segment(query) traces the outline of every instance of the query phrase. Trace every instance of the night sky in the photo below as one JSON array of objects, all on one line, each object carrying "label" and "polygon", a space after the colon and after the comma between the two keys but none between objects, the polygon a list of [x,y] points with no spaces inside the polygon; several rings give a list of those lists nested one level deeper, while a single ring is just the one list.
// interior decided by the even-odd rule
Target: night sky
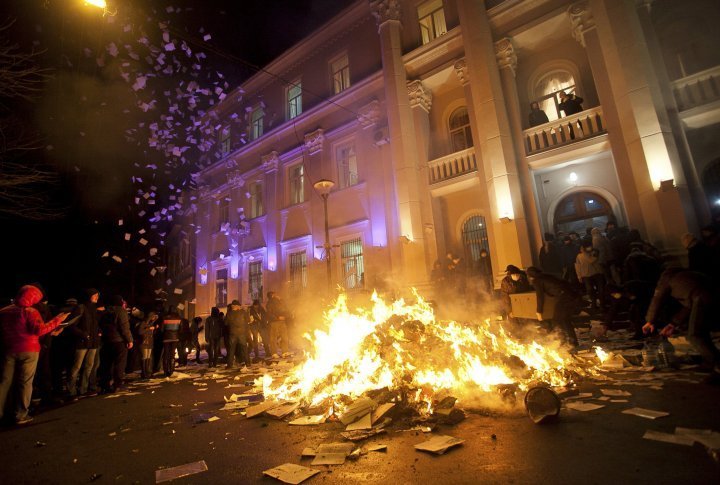
[{"label": "night sky", "polygon": [[[2,217],[3,236],[0,287],[0,301],[7,302],[22,284],[39,281],[46,289],[51,302],[59,304],[67,297],[79,295],[83,287],[98,287],[104,294],[119,293],[129,296],[131,281],[135,281],[136,299],[151,299],[152,287],[145,266],[132,264],[146,248],[124,241],[124,232],[150,227],[145,217],[139,217],[133,203],[138,188],[130,177],[142,177],[146,185],[158,186],[158,205],[169,183],[192,171],[192,167],[180,166],[165,170],[149,171],[145,166],[161,164],[156,151],[149,149],[140,132],[160,117],[161,109],[145,112],[137,108],[141,95],[149,96],[151,82],[156,95],[191,81],[187,71],[148,81],[148,89],[136,91],[119,73],[131,69],[121,62],[126,44],[137,50],[143,47],[132,43],[143,36],[162,46],[161,28],[169,28],[173,37],[185,42],[194,53],[206,53],[196,80],[227,82],[227,93],[255,72],[252,66],[262,66],[353,2],[347,0],[123,1],[109,3],[117,13],[111,20],[79,0],[5,0],[0,7],[0,19],[16,19],[5,36],[23,52],[39,51],[38,64],[52,70],[52,76],[32,102],[4,99],[0,105],[3,117],[10,116],[19,121],[26,132],[38,135],[38,149],[21,155],[20,163],[43,167],[57,175],[57,184],[37,187],[37,192],[46,196],[57,216],[51,220],[30,221],[8,215]],[[109,54],[108,46],[113,43],[121,52],[116,58]],[[102,256],[105,251],[122,258],[122,264]],[[135,140],[128,141],[127,130],[137,130]]]}]

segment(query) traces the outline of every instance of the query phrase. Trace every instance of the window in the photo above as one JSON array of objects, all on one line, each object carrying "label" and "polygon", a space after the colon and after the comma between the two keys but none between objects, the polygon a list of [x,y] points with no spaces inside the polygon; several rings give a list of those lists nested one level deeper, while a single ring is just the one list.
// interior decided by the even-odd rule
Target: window
[{"label": "window", "polygon": [[453,150],[456,152],[472,147],[473,143],[468,112],[466,107],[462,107],[455,110],[450,116],[449,123],[450,134]]},{"label": "window", "polygon": [[333,83],[334,94],[337,94],[350,87],[350,78],[348,56],[344,55],[331,63],[331,72]]},{"label": "window", "polygon": [[299,252],[291,253],[289,256],[290,270],[290,282],[291,290],[295,293],[299,293],[307,287],[307,255],[305,251],[301,251]]},{"label": "window", "polygon": [[290,85],[287,89],[287,118],[292,119],[298,116],[302,113],[302,88],[301,81],[299,80]]},{"label": "window", "polygon": [[250,204],[249,211],[249,215],[250,219],[259,217],[264,215],[263,194],[263,186],[261,182],[256,182],[249,185],[249,199]]},{"label": "window", "polygon": [[571,92],[575,92],[575,81],[573,75],[569,72],[565,70],[554,70],[541,77],[535,86],[534,93],[534,98],[539,104],[540,109],[544,111],[548,117],[549,122],[560,118],[560,111],[558,107],[560,103],[559,91]]},{"label": "window", "polygon": [[417,7],[423,46],[439,36],[444,35],[447,31],[444,14],[442,0],[432,0],[423,3]]},{"label": "window", "polygon": [[297,204],[305,201],[305,189],[304,166],[300,163],[289,168],[289,179],[290,201],[291,204]]},{"label": "window", "polygon": [[259,106],[252,111],[250,121],[250,135],[252,140],[258,139],[263,135],[264,121],[264,112],[263,107]]},{"label": "window", "polygon": [[223,307],[227,306],[227,287],[228,271],[225,267],[225,269],[220,269],[216,271],[216,289],[215,306],[219,307]]},{"label": "window", "polygon": [[256,300],[254,299],[262,300],[263,290],[262,260],[258,261],[253,261],[249,263],[248,268],[249,275],[248,279],[249,287],[249,296],[251,300]]},{"label": "window", "polygon": [[584,235],[588,227],[605,227],[607,221],[615,218],[609,203],[602,197],[596,193],[588,192],[577,192],[567,196],[560,201],[555,209],[554,218],[554,229],[557,234],[558,231],[569,232],[574,231]]},{"label": "window", "polygon": [[336,152],[338,171],[339,187],[343,188],[358,184],[357,160],[354,145],[349,145],[347,146],[339,147]]},{"label": "window", "polygon": [[360,237],[352,240],[341,243],[341,259],[343,283],[344,288],[348,290],[353,289],[359,289],[364,287],[364,276],[363,253],[362,242]]},{"label": "window", "polygon": [[231,152],[231,131],[229,126],[224,126],[221,130],[219,137],[219,144],[220,152],[223,156]]},{"label": "window", "polygon": [[480,254],[483,249],[489,252],[489,248],[487,228],[485,218],[479,215],[475,215],[468,218],[462,226],[462,240],[466,261],[469,269],[478,269],[477,263],[480,259]]},{"label": "window", "polygon": [[222,197],[218,202],[218,229],[225,223],[229,222],[229,209],[230,201],[228,197]]}]

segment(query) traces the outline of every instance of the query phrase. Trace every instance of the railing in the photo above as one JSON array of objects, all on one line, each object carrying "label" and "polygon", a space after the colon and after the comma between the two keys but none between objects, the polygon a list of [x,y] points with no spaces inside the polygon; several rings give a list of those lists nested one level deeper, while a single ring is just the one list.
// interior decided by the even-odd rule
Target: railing
[{"label": "railing", "polygon": [[524,130],[524,135],[526,154],[529,155],[600,135],[606,132],[603,117],[602,107],[598,106],[567,117],[565,117]]},{"label": "railing", "polygon": [[434,184],[460,176],[472,172],[477,171],[477,164],[474,147],[469,148],[428,162],[429,176],[429,183]]},{"label": "railing", "polygon": [[678,110],[682,112],[720,99],[720,65],[685,77],[672,82],[673,92],[678,106]]}]

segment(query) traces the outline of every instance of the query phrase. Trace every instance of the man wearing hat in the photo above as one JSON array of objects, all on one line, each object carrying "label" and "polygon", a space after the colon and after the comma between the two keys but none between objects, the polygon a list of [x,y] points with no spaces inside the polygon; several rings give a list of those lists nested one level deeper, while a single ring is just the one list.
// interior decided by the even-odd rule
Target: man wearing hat
[{"label": "man wearing hat", "polygon": [[516,266],[512,265],[508,265],[506,269],[506,275],[501,282],[500,289],[504,313],[510,318],[513,318],[511,300],[510,294],[529,292],[531,291],[531,287],[525,273]]},{"label": "man wearing hat", "polygon": [[[76,324],[72,325],[70,329],[74,338],[75,349],[73,363],[68,377],[67,388],[71,400],[79,394],[87,393],[89,383],[100,341],[97,304],[99,299],[99,291],[94,288],[90,288],[84,291],[84,301],[76,306],[70,318],[79,317]],[[80,385],[78,391],[78,376],[80,376]]]}]

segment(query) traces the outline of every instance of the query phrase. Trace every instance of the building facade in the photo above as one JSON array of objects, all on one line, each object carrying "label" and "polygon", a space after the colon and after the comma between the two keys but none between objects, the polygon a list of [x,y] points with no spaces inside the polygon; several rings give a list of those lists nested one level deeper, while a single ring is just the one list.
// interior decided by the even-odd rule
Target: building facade
[{"label": "building facade", "polygon": [[[470,272],[482,249],[488,249],[496,276],[509,264],[533,265],[545,233],[603,227],[608,220],[639,230],[643,237],[671,253],[680,254],[679,239],[684,232],[695,232],[709,220],[711,206],[720,196],[720,60],[717,25],[720,7],[713,0],[593,0],[577,2],[558,0],[359,0],[244,83],[215,110],[219,161],[201,172],[194,242],[196,312],[205,313],[234,299],[247,303],[271,290],[301,297],[337,284],[349,290],[414,286],[427,290],[433,264],[450,252],[463,258]],[[582,106],[572,115],[561,109],[561,91],[582,97]],[[548,121],[529,126],[530,102],[538,102]],[[325,216],[322,194],[314,186],[321,180],[332,180]]]}]

